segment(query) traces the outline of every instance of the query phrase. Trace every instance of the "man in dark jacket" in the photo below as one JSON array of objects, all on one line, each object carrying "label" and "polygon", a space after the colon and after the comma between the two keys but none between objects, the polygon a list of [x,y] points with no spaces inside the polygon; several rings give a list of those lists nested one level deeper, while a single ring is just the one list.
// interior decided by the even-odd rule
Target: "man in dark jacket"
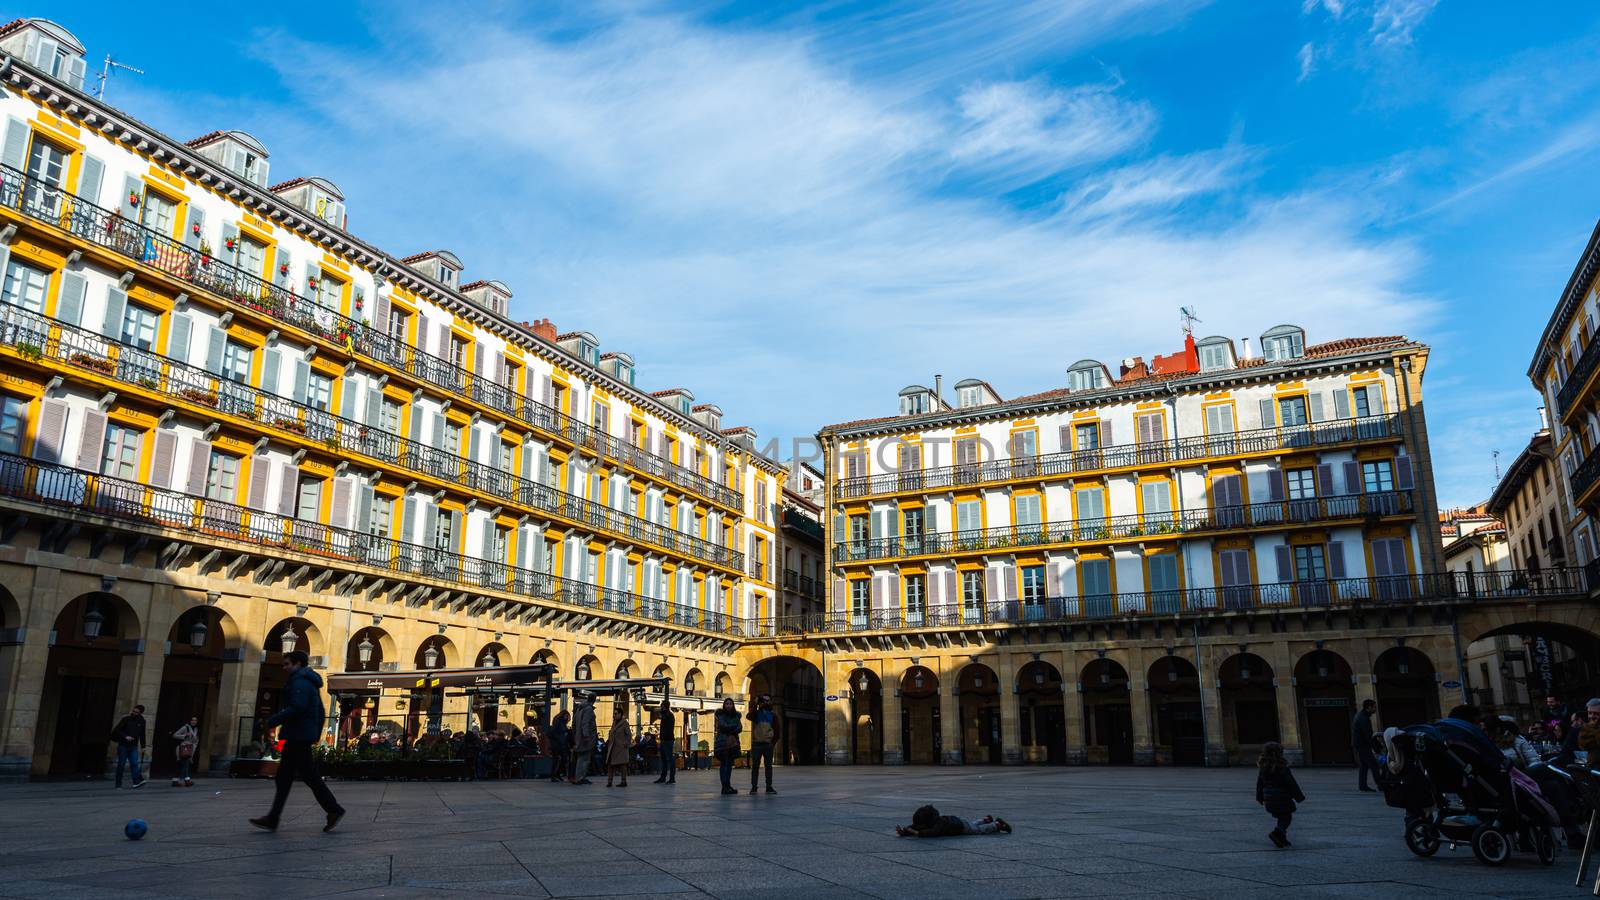
[{"label": "man in dark jacket", "polygon": [[1373,719],[1377,706],[1375,700],[1368,699],[1363,701],[1361,709],[1353,718],[1351,726],[1351,735],[1352,747],[1359,765],[1358,786],[1360,791],[1371,792],[1375,790],[1368,785],[1368,773],[1371,772],[1375,778],[1381,778],[1377,761],[1372,748],[1372,739],[1374,731]]},{"label": "man in dark jacket", "polygon": [[133,788],[142,788],[146,782],[141,773],[141,752],[146,744],[146,724],[143,714],[145,707],[141,705],[134,705],[129,714],[118,721],[111,733],[111,741],[116,744],[116,764],[115,787],[122,788],[124,766],[131,763]]},{"label": "man in dark jacket", "polygon": [[655,783],[675,784],[676,770],[675,766],[676,716],[670,705],[670,695],[664,693],[662,701],[655,714],[659,727],[660,776]]},{"label": "man in dark jacket", "polygon": [[324,832],[331,831],[345,813],[323,781],[318,772],[313,748],[320,738],[325,720],[325,711],[321,696],[322,679],[308,664],[308,654],[297,650],[284,654],[283,667],[289,678],[283,691],[286,706],[267,720],[267,729],[281,725],[284,744],[276,776],[276,791],[272,807],[266,816],[249,820],[251,824],[269,831],[276,830],[291,787],[297,778],[305,781],[327,816]]},{"label": "man in dark jacket", "polygon": [[598,742],[597,726],[593,704],[593,695],[586,692],[579,692],[574,712],[571,736],[575,769],[572,784],[586,785],[591,783],[587,776],[590,767],[591,759]]}]

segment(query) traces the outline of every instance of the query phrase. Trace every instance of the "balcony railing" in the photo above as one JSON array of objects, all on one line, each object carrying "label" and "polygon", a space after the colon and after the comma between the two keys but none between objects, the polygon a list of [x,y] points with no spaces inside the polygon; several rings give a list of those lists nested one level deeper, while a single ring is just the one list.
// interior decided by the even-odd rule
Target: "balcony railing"
[{"label": "balcony railing", "polygon": [[331,342],[445,390],[472,399],[590,451],[627,464],[735,510],[742,509],[742,493],[571,418],[562,413],[407,344],[370,323],[348,317],[282,285],[275,284],[124,217],[10,167],[0,165],[0,205],[53,226],[227,300]]},{"label": "balcony railing", "polygon": [[1574,500],[1581,504],[1586,495],[1600,477],[1600,446],[1589,452],[1574,470],[1569,478]]},{"label": "balcony railing", "polygon": [[1563,383],[1556,396],[1557,413],[1561,418],[1565,419],[1585,386],[1600,366],[1600,339],[1592,338]]},{"label": "balcony railing", "polygon": [[572,607],[607,611],[721,634],[746,635],[754,633],[753,624],[741,618],[605,588],[507,564],[249,508],[100,475],[88,471],[0,453],[0,495],[140,525],[169,528],[213,538],[235,539],[259,546],[263,553],[294,552],[337,562],[368,566],[399,574],[430,578],[468,587],[498,590]]},{"label": "balcony railing", "polygon": [[1369,516],[1400,515],[1414,513],[1414,497],[1411,491],[1387,491],[1187,510],[1180,512],[1150,513],[1034,525],[1017,525],[910,536],[838,542],[834,548],[834,562],[844,563],[934,554],[946,554],[1045,545],[1104,542],[1143,537],[1175,536],[1220,530],[1306,524]]},{"label": "balcony railing", "polygon": [[825,540],[824,529],[820,522],[792,507],[786,506],[783,508],[781,526],[799,531],[802,534],[819,542]]},{"label": "balcony railing", "polygon": [[818,582],[811,577],[800,575],[796,570],[784,570],[783,587],[790,592],[808,599],[820,599],[820,591]]},{"label": "balcony railing", "polygon": [[1156,466],[1201,459],[1314,448],[1357,441],[1386,439],[1400,436],[1398,415],[1390,414],[1320,422],[1304,425],[1181,438],[1168,441],[1117,445],[1101,448],[1066,451],[1053,454],[842,479],[837,486],[838,500],[882,494],[940,489],[1007,480],[1056,477],[1085,472],[1136,466]]},{"label": "balcony railing", "polygon": [[0,304],[0,345],[15,348],[20,355],[67,364],[251,421],[265,429],[303,436],[336,451],[353,452],[567,518],[704,561],[736,568],[743,566],[743,553],[601,505],[372,426],[366,426],[257,388],[213,375],[209,372],[7,304]]},{"label": "balcony railing", "polygon": [[1522,572],[1452,572],[1257,584],[1177,590],[934,605],[918,610],[867,610],[780,618],[774,626],[779,634],[827,633],[993,625],[1020,625],[1205,614],[1256,609],[1309,609],[1433,601],[1470,601],[1504,599],[1532,599],[1583,596],[1590,583],[1584,571],[1575,567]]}]

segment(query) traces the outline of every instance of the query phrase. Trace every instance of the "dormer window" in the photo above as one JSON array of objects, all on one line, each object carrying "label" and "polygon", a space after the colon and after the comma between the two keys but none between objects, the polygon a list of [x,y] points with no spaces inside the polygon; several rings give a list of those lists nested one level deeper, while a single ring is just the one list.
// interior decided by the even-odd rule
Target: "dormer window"
[{"label": "dormer window", "polygon": [[86,64],[84,47],[72,34],[58,24],[44,18],[32,18],[12,23],[16,26],[0,38],[0,51],[17,57],[32,66],[76,89],[83,89]]},{"label": "dormer window", "polygon": [[1091,360],[1085,360],[1074,364],[1068,371],[1068,388],[1073,391],[1084,391],[1097,389],[1105,386],[1104,367],[1101,363]]},{"label": "dormer window", "polygon": [[448,286],[455,286],[455,272],[447,265],[440,263],[437,268],[437,279],[442,283]]},{"label": "dormer window", "polygon": [[625,383],[630,385],[634,385],[634,370],[632,366],[620,362],[617,366],[616,377]]},{"label": "dormer window", "polygon": [[258,139],[246,132],[235,130],[231,131],[215,131],[189,141],[185,144],[207,159],[217,163],[253,184],[263,187],[267,185],[268,170],[267,151]]},{"label": "dormer window", "polygon": [[960,388],[957,393],[958,401],[958,407],[963,408],[973,407],[979,404],[980,400],[980,389],[974,386]]},{"label": "dormer window", "polygon": [[680,397],[678,404],[679,410],[683,415],[689,415],[691,411],[691,403],[689,399],[685,397]]},{"label": "dormer window", "polygon": [[1304,355],[1304,331],[1296,326],[1288,325],[1280,325],[1263,334],[1261,341],[1264,358],[1269,361],[1282,361],[1298,358]]},{"label": "dormer window", "polygon": [[1225,338],[1218,337],[1205,339],[1198,344],[1199,367],[1201,372],[1211,372],[1231,368],[1233,364],[1231,343]]}]

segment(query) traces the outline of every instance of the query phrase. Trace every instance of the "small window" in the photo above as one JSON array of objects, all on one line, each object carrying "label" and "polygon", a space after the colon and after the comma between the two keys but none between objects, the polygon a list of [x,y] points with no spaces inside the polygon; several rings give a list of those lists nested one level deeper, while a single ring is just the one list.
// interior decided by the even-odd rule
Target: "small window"
[{"label": "small window", "polygon": [[1217,343],[1199,346],[1199,361],[1201,372],[1215,371],[1229,368],[1230,358],[1228,345],[1223,343]]},{"label": "small window", "polygon": [[[248,383],[252,352],[251,348],[239,343],[229,340],[224,345],[221,376],[239,384],[244,384]],[[267,386],[269,390],[274,386]]]},{"label": "small window", "polygon": [[1098,366],[1080,368],[1069,371],[1069,388],[1074,391],[1091,390],[1102,386],[1101,370]]},{"label": "small window", "polygon": [[205,491],[205,496],[209,499],[222,502],[234,502],[236,498],[239,462],[239,458],[225,453],[213,451],[209,461]]},{"label": "small window", "polygon": [[125,305],[121,334],[121,339],[124,344],[143,350],[150,350],[154,348],[157,325],[157,313],[132,303]]},{"label": "small window", "polygon": [[962,408],[966,408],[978,405],[980,401],[981,396],[979,387],[974,386],[970,386],[961,388],[958,393],[958,405]]},{"label": "small window", "polygon": [[1300,329],[1293,326],[1280,326],[1269,331],[1262,336],[1262,347],[1265,358],[1269,361],[1279,361],[1298,358],[1304,355],[1304,334]]},{"label": "small window", "polygon": [[326,376],[318,374],[312,374],[308,379],[306,403],[309,407],[327,413],[331,408],[331,401],[332,379]]},{"label": "small window", "polygon": [[0,399],[0,453],[20,454],[22,438],[26,432],[26,419],[27,403],[17,398],[8,396]]},{"label": "small window", "polygon": [[0,289],[0,297],[7,303],[37,313],[43,314],[48,274],[42,270],[12,259],[7,266],[3,285]]}]

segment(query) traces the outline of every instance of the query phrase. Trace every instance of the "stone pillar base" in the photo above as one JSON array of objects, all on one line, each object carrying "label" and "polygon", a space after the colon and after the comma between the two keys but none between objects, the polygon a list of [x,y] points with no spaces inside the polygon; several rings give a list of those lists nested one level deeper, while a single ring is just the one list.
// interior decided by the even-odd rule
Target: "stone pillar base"
[{"label": "stone pillar base", "polygon": [[848,750],[828,750],[826,757],[826,763],[829,765],[846,765],[851,763],[850,754]]},{"label": "stone pillar base", "polygon": [[0,756],[0,783],[19,783],[28,781],[31,769],[31,758],[22,756]]},{"label": "stone pillar base", "polygon": [[1133,764],[1137,766],[1152,766],[1156,764],[1156,753],[1155,749],[1151,747],[1145,748],[1135,748],[1133,752]]},{"label": "stone pillar base", "polygon": [[1226,767],[1230,765],[1230,759],[1228,751],[1225,747],[1218,747],[1208,746],[1205,751],[1205,764],[1209,767]]},{"label": "stone pillar base", "polygon": [[902,752],[898,750],[887,749],[883,751],[882,765],[901,765],[905,764]]},{"label": "stone pillar base", "polygon": [[1298,747],[1291,747],[1285,746],[1284,751],[1285,758],[1290,767],[1299,767],[1305,765],[1305,755],[1303,749]]},{"label": "stone pillar base", "polygon": [[1083,766],[1088,764],[1088,757],[1087,750],[1082,748],[1069,750],[1066,757],[1068,765],[1077,766]]},{"label": "stone pillar base", "polygon": [[1002,753],[1002,761],[1003,765],[1012,766],[1022,765],[1027,761],[1021,748],[1011,747],[1004,747]]},{"label": "stone pillar base", "polygon": [[948,749],[944,751],[943,765],[964,765],[963,753],[961,749]]}]

